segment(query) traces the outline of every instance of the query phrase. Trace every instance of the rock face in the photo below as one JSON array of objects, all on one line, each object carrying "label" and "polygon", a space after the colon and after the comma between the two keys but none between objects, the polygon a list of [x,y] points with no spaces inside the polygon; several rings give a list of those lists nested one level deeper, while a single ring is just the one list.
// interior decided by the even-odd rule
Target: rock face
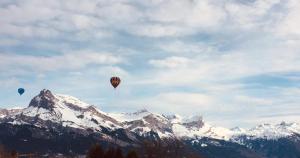
[{"label": "rock face", "polygon": [[[277,125],[263,124],[247,130],[236,127],[231,129],[213,126],[203,121],[202,116],[196,116],[185,118],[178,115],[174,115],[168,116],[150,112],[146,110],[142,110],[134,113],[123,113],[119,114],[113,113],[106,113],[98,109],[94,106],[86,103],[74,97],[66,95],[54,94],[48,90],[42,90],[39,94],[32,99],[28,107],[23,109],[0,109],[0,142],[12,147],[16,144],[23,144],[18,148],[23,149],[27,142],[42,142],[47,144],[45,140],[50,140],[57,144],[65,144],[65,138],[84,142],[83,148],[87,149],[90,143],[99,142],[106,144],[113,143],[122,146],[135,146],[141,144],[144,140],[150,136],[161,139],[166,138],[177,138],[186,142],[192,149],[197,150],[203,155],[209,155],[206,157],[219,157],[213,154],[225,152],[232,157],[248,157],[241,153],[245,153],[250,157],[283,157],[296,158],[300,157],[300,125],[297,123],[287,123],[283,122]],[[53,152],[57,152],[66,151],[63,145],[58,148],[52,148]],[[85,151],[82,149],[78,149],[74,144],[74,148],[78,153]],[[280,152],[274,152],[273,147],[283,150]],[[33,150],[33,146],[28,145],[28,151]],[[40,151],[47,150],[41,147]],[[287,152],[290,154],[283,154]]]},{"label": "rock face", "polygon": [[53,94],[48,90],[42,90],[39,95],[38,95],[32,99],[28,107],[22,110],[20,114],[7,118],[11,123],[16,124],[30,124],[35,125],[40,127],[44,127],[45,125],[49,125],[49,123],[56,124],[60,125],[64,127],[70,127],[80,129],[90,129],[93,131],[101,131],[102,127],[112,130],[112,129],[120,127],[120,123],[103,112],[97,109],[93,106],[83,102],[76,98],[70,96],[64,95],[59,95]]},{"label": "rock face", "polygon": [[57,100],[53,94],[52,94],[50,90],[45,90],[45,89],[41,91],[40,94],[32,99],[29,105],[29,107],[34,107],[46,109],[52,111],[53,111],[55,103],[59,100],[58,99]]},{"label": "rock face", "polygon": [[29,124],[41,127],[52,123],[60,125],[64,127],[70,127],[84,130],[89,129],[93,131],[101,131],[103,127],[109,130],[124,129],[135,133],[141,136],[145,135],[149,132],[155,132],[161,137],[186,137],[190,138],[197,137],[210,137],[216,139],[231,140],[235,141],[241,136],[246,136],[250,139],[255,139],[259,138],[268,139],[276,139],[289,136],[300,133],[300,125],[297,123],[287,123],[283,122],[277,125],[265,124],[259,125],[251,129],[247,130],[239,128],[228,129],[220,127],[213,126],[206,123],[201,116],[194,116],[186,118],[176,115],[168,116],[150,112],[144,109],[133,113],[124,113],[118,114],[110,113],[106,113],[98,109],[94,106],[86,103],[74,97],[66,95],[54,94],[49,90],[44,89],[36,96],[32,99],[28,107],[23,109],[14,109],[8,110],[4,109],[0,110],[3,122],[15,124]]},{"label": "rock face", "polygon": [[183,121],[183,125],[187,127],[188,128],[202,128],[204,125],[203,118],[200,116],[195,116],[190,119],[184,122]]}]

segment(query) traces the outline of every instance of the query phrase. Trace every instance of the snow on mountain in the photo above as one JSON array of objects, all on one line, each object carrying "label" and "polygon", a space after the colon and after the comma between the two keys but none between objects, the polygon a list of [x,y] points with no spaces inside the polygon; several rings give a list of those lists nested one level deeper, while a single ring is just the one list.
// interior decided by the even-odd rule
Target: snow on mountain
[{"label": "snow on mountain", "polygon": [[0,109],[0,119],[11,115],[14,115],[21,112],[23,109],[24,108],[18,107],[13,107],[15,108],[4,109]]},{"label": "snow on mountain", "polygon": [[[160,115],[156,114],[155,116],[159,116],[161,118],[160,123],[164,125],[165,129],[159,131],[161,136],[163,137],[172,135],[176,137],[195,138],[207,137],[217,139],[225,140],[230,141],[242,136],[246,136],[253,139],[261,138],[266,139],[277,139],[283,137],[291,136],[294,134],[300,134],[300,125],[297,123],[287,123],[283,122],[279,124],[274,125],[268,124],[263,124],[247,130],[242,128],[236,127],[231,129],[215,126],[208,123],[204,122],[201,116],[193,116],[185,118],[179,115],[172,115],[168,116]],[[153,114],[147,111],[142,111],[132,114],[127,114],[125,118],[122,114],[122,120],[135,120],[135,121],[139,120],[145,122],[145,117]],[[152,131],[154,127],[148,126]],[[153,130],[157,132],[157,129]],[[167,132],[169,134],[163,134]]]},{"label": "snow on mountain", "polygon": [[194,126],[196,127],[187,127],[186,124],[182,123],[175,123],[177,124],[173,124],[172,129],[175,135],[179,137],[183,137],[194,138],[208,137],[217,139],[228,140],[236,133],[226,128],[213,126],[207,123],[202,123],[204,124],[200,127]]},{"label": "snow on mountain", "polygon": [[42,90],[39,95],[38,95],[32,99],[28,107],[23,109],[4,109],[0,110],[0,116],[1,120],[8,120],[9,123],[18,124],[32,124],[36,126],[45,126],[47,121],[69,127],[81,129],[91,129],[95,131],[101,131],[103,127],[107,129],[112,130],[121,128],[135,133],[141,135],[146,135],[150,132],[156,132],[161,137],[197,138],[206,137],[238,142],[239,137],[244,136],[250,139],[255,139],[259,138],[268,139],[276,139],[293,135],[294,134],[300,134],[300,125],[297,123],[283,123],[275,125],[269,124],[263,124],[247,130],[237,127],[230,129],[211,125],[211,124],[204,122],[202,116],[183,117],[179,115],[168,115],[168,116],[150,112],[144,109],[133,113],[105,113],[93,106],[71,96],[58,94],[53,94],[48,90]]},{"label": "snow on mountain", "polygon": [[[15,120],[11,123],[19,123],[16,121],[20,121],[27,122],[21,118],[27,117],[32,118],[36,118],[40,119],[44,121],[49,121],[66,126],[76,128],[85,129],[89,128],[97,131],[101,130],[101,126],[111,129],[120,128],[119,122],[92,106],[77,99],[66,95],[57,95],[53,94],[48,90],[42,90],[39,95],[33,98],[30,103],[28,107],[23,110],[21,114],[15,116]],[[40,122],[34,122],[35,125],[41,126]],[[31,121],[26,123],[32,123]]]},{"label": "snow on mountain", "polygon": [[300,134],[300,125],[297,123],[290,123],[282,122],[282,123],[274,125],[272,124],[262,124],[250,129],[246,132],[246,135],[252,138],[256,138],[273,139],[278,139],[278,138],[290,136],[294,134]]},{"label": "snow on mountain", "polygon": [[127,122],[125,121],[129,122],[130,121],[139,120],[146,116],[151,114],[150,112],[145,109],[143,109],[136,112],[132,113],[109,113],[111,114],[108,114],[116,119],[121,122]]},{"label": "snow on mountain", "polygon": [[169,123],[176,124],[174,123],[179,123],[183,122],[183,117],[177,114],[173,114],[175,115],[168,115],[164,116],[169,119],[168,120],[171,122]]},{"label": "snow on mountain", "polygon": [[202,116],[197,115],[184,118],[184,117],[177,115],[166,116],[170,121],[172,130],[175,136],[178,137],[195,138],[204,137],[208,137],[218,139],[229,140],[233,135],[237,133],[237,132],[231,130],[226,128],[214,126],[208,123],[204,122]]},{"label": "snow on mountain", "polygon": [[231,128],[230,130],[236,133],[238,133],[242,134],[246,133],[246,130],[242,128],[238,127],[233,127],[235,128]]},{"label": "snow on mountain", "polygon": [[284,137],[292,136],[295,134],[300,134],[300,124],[296,123],[285,123],[285,122],[278,124],[272,125],[274,124],[262,124],[248,130],[236,127],[236,128],[229,129],[221,127],[215,126],[209,124],[204,122],[202,127],[195,127],[189,128],[183,123],[177,122],[172,125],[172,130],[174,134],[178,137],[196,138],[207,137],[211,138],[224,140],[229,141],[239,142],[239,138],[245,136],[249,139],[258,139],[258,138],[271,140],[278,139]]},{"label": "snow on mountain", "polygon": [[123,122],[125,128],[142,135],[148,132],[152,131],[157,132],[160,137],[167,137],[171,136],[180,137],[192,138],[197,137],[211,137],[217,139],[222,139],[229,140],[236,132],[225,128],[213,126],[207,123],[203,122],[202,116],[193,116],[185,118],[178,115],[170,115],[168,116],[152,113],[146,110],[142,110],[134,113],[126,113],[118,114],[114,113],[109,115],[115,118],[119,121]]},{"label": "snow on mountain", "polygon": [[6,109],[0,109],[0,118],[3,118],[7,116],[7,114]]},{"label": "snow on mountain", "polygon": [[81,108],[88,108],[90,105],[80,100],[79,99],[72,96],[60,94],[56,94],[58,95],[53,95],[61,101],[66,103],[75,105]]},{"label": "snow on mountain", "polygon": [[168,118],[164,117],[163,115],[152,113],[144,109],[133,113],[123,113],[119,114],[113,113],[109,115],[115,118],[119,121],[122,122],[124,128],[136,133],[140,135],[144,135],[152,131],[156,132],[160,137],[168,137],[172,135],[171,127]]}]

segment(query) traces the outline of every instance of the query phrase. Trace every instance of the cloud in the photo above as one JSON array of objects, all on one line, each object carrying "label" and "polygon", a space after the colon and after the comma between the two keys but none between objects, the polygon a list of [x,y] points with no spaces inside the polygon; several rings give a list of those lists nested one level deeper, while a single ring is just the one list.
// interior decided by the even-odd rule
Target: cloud
[{"label": "cloud", "polygon": [[210,110],[216,106],[212,106],[215,104],[214,98],[208,95],[202,93],[182,92],[163,92],[158,94],[151,97],[144,97],[136,98],[133,100],[128,100],[122,103],[121,105],[118,101],[118,108],[122,109],[125,104],[128,108],[125,109],[136,107],[134,108],[146,108],[152,111],[167,114],[176,114],[174,113],[185,115],[190,115],[191,113],[191,109],[193,114],[198,113],[204,112],[208,110]]},{"label": "cloud", "polygon": [[99,74],[103,76],[108,76],[108,77],[112,76],[116,76],[116,75],[122,78],[125,77],[123,78],[127,77],[126,78],[130,76],[130,74],[125,70],[117,66],[105,66],[101,67],[98,71],[98,75]]},{"label": "cloud", "polygon": [[239,96],[235,96],[235,101],[239,103],[237,104],[245,105],[254,106],[252,105],[258,106],[262,105],[265,106],[269,106],[273,104],[273,101],[271,99],[263,98],[253,97],[241,95],[237,95]]},{"label": "cloud", "polygon": [[133,27],[129,31],[129,33],[140,36],[153,37],[157,38],[158,37],[178,36],[181,36],[181,32],[185,32],[186,33],[184,29],[180,27],[176,26],[169,25],[155,24],[144,24],[139,26]]},{"label": "cloud", "polygon": [[74,15],[72,18],[74,24],[76,28],[80,30],[89,29],[89,28],[95,26],[96,24],[94,23],[98,20],[91,17],[83,15],[78,14],[80,15],[78,15]]},{"label": "cloud", "polygon": [[[145,104],[161,112],[169,112],[171,107],[174,112],[190,114],[195,110],[223,123],[223,118],[230,120],[240,117],[244,122],[266,113],[273,113],[269,108],[286,113],[298,110],[297,105],[299,101],[297,76],[287,74],[300,72],[299,23],[297,19],[300,6],[298,0],[255,0],[251,1],[231,0],[184,0],[180,1],[162,0],[119,0],[105,1],[101,0],[71,1],[47,0],[43,1],[35,0],[25,1],[0,1],[0,46],[3,51],[0,55],[0,83],[12,86],[19,83],[29,85],[37,91],[42,87],[52,87],[66,93],[77,94],[83,98],[105,98],[103,102],[107,103],[106,107],[110,108],[110,102],[115,103],[113,97],[108,93],[111,88],[106,79],[116,74],[122,77],[122,84],[120,90],[119,107],[134,102],[133,106],[125,106],[133,109]],[[293,82],[293,89],[287,89],[287,85],[276,86],[276,82],[266,85],[259,76],[268,76],[272,75],[287,79],[283,82]],[[254,82],[248,83],[247,78],[254,78]],[[3,102],[12,102],[2,97]]]},{"label": "cloud", "polygon": [[19,44],[20,42],[20,41],[12,39],[0,39],[0,46],[15,46]]},{"label": "cloud", "polygon": [[177,106],[192,107],[203,108],[203,107],[211,105],[214,101],[213,101],[212,97],[209,96],[204,94],[196,93],[178,92],[172,92],[168,93],[163,93],[157,96],[156,99],[162,103],[159,104],[164,104],[172,106]]},{"label": "cloud", "polygon": [[287,2],[287,14],[284,15],[281,20],[278,24],[276,30],[278,34],[285,36],[289,36],[293,38],[298,37],[297,39],[299,39],[300,31],[299,32],[300,23],[298,19],[300,12],[299,10],[300,6],[300,2],[296,0],[290,0],[288,4]]},{"label": "cloud", "polygon": [[0,81],[0,85],[4,87],[5,88],[12,87],[16,87],[16,85],[20,85],[19,79],[18,81],[16,78],[10,78],[8,79],[1,79]]},{"label": "cloud", "polygon": [[97,38],[97,32],[103,33],[106,32],[125,32],[133,35],[150,37],[154,38],[161,37],[179,37],[193,35],[200,33],[210,33],[237,32],[246,29],[258,30],[262,32],[285,32],[292,31],[297,34],[297,20],[295,20],[299,6],[297,1],[291,0],[283,4],[281,1],[260,0],[247,2],[236,1],[198,0],[192,1],[188,0],[178,1],[163,0],[159,1],[130,1],[126,0],[104,1],[87,0],[84,3],[79,1],[65,2],[61,2],[57,0],[40,2],[36,0],[30,0],[28,1],[17,1],[14,3],[4,3],[0,9],[0,22],[2,27],[0,34],[13,36],[19,38],[23,37],[30,38],[34,37],[49,38],[60,38],[61,34],[75,35],[81,31],[90,32],[89,38]]},{"label": "cloud", "polygon": [[212,27],[218,24],[224,17],[224,12],[222,12],[221,7],[209,1],[203,0],[205,1],[177,1],[175,2],[167,0],[162,2],[150,11],[148,15],[151,20],[161,22],[163,23],[180,24],[184,26],[189,26],[192,28],[202,27],[203,28]]},{"label": "cloud", "polygon": [[209,53],[215,51],[216,51],[214,47],[210,46],[206,43],[197,43],[185,42],[178,40],[170,42],[162,44],[161,45],[160,43],[158,47],[163,50],[163,51],[173,53],[175,54],[190,55],[188,56],[192,55],[204,53]]},{"label": "cloud", "polygon": [[280,6],[280,0],[272,0],[274,1],[266,0],[258,0],[256,1],[233,1],[226,3],[225,4],[225,10],[228,12],[229,20],[233,22],[233,27],[235,28],[248,29],[259,29],[263,30],[268,28],[273,24],[275,24],[276,19],[277,21],[278,14],[274,14],[275,12],[280,13],[280,8],[275,6]]},{"label": "cloud", "polygon": [[[179,58],[168,57],[160,59],[152,59],[148,61],[157,69],[156,73],[152,75],[154,77],[150,80],[154,83],[160,84],[177,85],[198,84],[202,82],[239,80],[251,76],[258,76],[264,74],[279,74],[291,72],[300,72],[300,65],[299,46],[296,46],[295,43],[288,43],[284,41],[277,41],[271,40],[272,45],[265,44],[263,51],[258,47],[252,50],[251,47],[255,47],[254,43],[248,46],[235,49],[235,50],[224,51],[216,50],[209,53],[202,52],[202,50],[187,57]],[[179,78],[182,80],[172,80],[175,78]],[[166,67],[171,68],[167,70],[163,69]],[[189,47],[189,43],[187,47]]]},{"label": "cloud", "polygon": [[78,51],[80,52],[66,53],[60,55],[48,56],[21,55],[15,54],[0,54],[0,65],[2,70],[18,69],[22,70],[37,71],[50,71],[69,70],[80,69],[92,64],[99,65],[112,65],[120,63],[124,60],[121,57],[115,56],[109,53],[100,53],[88,51]]},{"label": "cloud", "polygon": [[171,56],[173,57],[169,57],[163,60],[150,60],[149,63],[155,67],[165,68],[169,68],[184,67],[189,63],[189,59],[184,57]]},{"label": "cloud", "polygon": [[150,6],[143,15],[144,23],[140,23],[138,27],[133,27],[133,29],[129,29],[129,32],[137,35],[151,37],[169,37],[190,35],[201,31],[211,30],[219,26],[225,18],[226,13],[221,10],[221,6],[215,5],[209,1],[204,0],[204,1],[174,1],[165,0],[158,3],[149,3],[144,5]]}]

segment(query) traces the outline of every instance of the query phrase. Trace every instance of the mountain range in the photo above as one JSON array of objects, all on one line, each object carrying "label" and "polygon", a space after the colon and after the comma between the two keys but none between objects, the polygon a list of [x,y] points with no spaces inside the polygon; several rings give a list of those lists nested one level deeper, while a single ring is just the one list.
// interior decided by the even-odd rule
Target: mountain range
[{"label": "mountain range", "polygon": [[104,145],[115,144],[125,149],[134,146],[139,146],[143,141],[151,139],[177,139],[183,142],[186,146],[200,155],[207,158],[257,158],[300,158],[300,124],[296,122],[289,123],[283,122],[279,124],[261,124],[249,129],[244,129],[237,127],[230,129],[211,125],[205,122],[201,116],[183,117],[179,115],[166,115],[150,112],[144,109],[133,113],[107,113],[100,110],[95,106],[91,105],[71,96],[58,94],[54,94],[49,90],[44,89],[36,96],[31,101],[28,107],[24,108],[4,109],[0,109],[0,143],[10,149],[14,149],[20,152],[26,153],[31,152],[39,152],[46,156],[53,153],[59,153],[64,155],[73,154],[85,154],[92,143],[100,143]]}]

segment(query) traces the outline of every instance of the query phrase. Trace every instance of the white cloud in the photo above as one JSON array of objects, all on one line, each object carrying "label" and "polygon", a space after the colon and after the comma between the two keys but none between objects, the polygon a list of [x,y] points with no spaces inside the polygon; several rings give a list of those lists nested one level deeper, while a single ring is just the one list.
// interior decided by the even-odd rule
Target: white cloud
[{"label": "white cloud", "polygon": [[299,27],[300,27],[300,23],[299,18],[300,12],[299,7],[300,9],[300,2],[296,0],[289,0],[289,3],[287,3],[287,13],[286,15],[282,17],[281,21],[279,22],[277,26],[277,30],[274,31],[276,31],[281,35],[286,36],[290,36],[295,39],[295,35],[299,39],[300,32]]},{"label": "white cloud", "polygon": [[66,53],[61,55],[57,55],[49,57],[41,56],[22,55],[12,54],[0,54],[0,65],[2,70],[18,69],[23,70],[23,69],[31,71],[57,71],[63,69],[78,69],[83,68],[91,64],[104,65],[113,65],[122,62],[123,60],[121,57],[113,55],[109,53],[99,53],[88,51],[82,51],[80,52]]},{"label": "white cloud", "polygon": [[150,60],[149,63],[155,67],[168,68],[184,67],[188,65],[189,61],[189,59],[184,57],[181,57],[173,56],[162,60]]},{"label": "white cloud", "polygon": [[164,102],[169,105],[180,106],[199,107],[208,106],[212,104],[213,103],[213,99],[209,96],[204,94],[196,93],[174,92],[170,92],[172,93],[164,93],[157,96],[157,100]]},{"label": "white cloud", "polygon": [[146,10],[146,14],[143,14],[144,23],[139,23],[137,27],[133,27],[129,31],[134,34],[143,36],[154,37],[166,37],[190,35],[196,33],[200,31],[212,30],[219,26],[225,18],[226,13],[222,11],[221,6],[215,5],[206,0],[202,1],[172,1],[166,0],[155,3],[149,3],[144,5],[151,6]]},{"label": "white cloud", "polygon": [[158,112],[166,114],[176,114],[174,113],[185,115],[189,114],[189,115],[197,113],[200,114],[215,107],[215,102],[214,98],[208,95],[202,93],[182,92],[164,92],[166,93],[161,93],[152,97],[142,98],[136,98],[133,100],[127,100],[122,102],[122,104],[119,103],[118,106],[123,106],[119,108],[123,108],[124,105],[128,105],[128,107],[133,108],[133,106],[136,108],[146,108],[155,112]]},{"label": "white cloud", "polygon": [[159,44],[159,48],[160,48],[164,51],[177,54],[193,55],[203,53],[209,53],[213,51],[217,51],[212,47],[207,45],[207,43],[191,43],[185,42],[178,40],[163,44]]},{"label": "white cloud", "polygon": [[78,30],[87,29],[96,25],[95,24],[94,22],[98,20],[96,19],[94,19],[94,18],[83,15],[74,15],[72,18],[73,21],[76,28],[80,29]]},{"label": "white cloud", "polygon": [[[146,0],[142,1],[116,0],[109,1],[99,0],[78,0],[70,1],[48,0],[29,0],[4,3],[0,2],[0,46],[6,51],[14,53],[0,54],[1,84],[12,85],[20,81],[6,81],[6,79],[17,74],[22,78],[29,72],[33,72],[40,81],[42,86],[50,86],[48,82],[42,80],[48,79],[48,71],[52,71],[51,86],[69,91],[76,89],[85,90],[99,86],[100,79],[106,84],[107,77],[116,74],[121,75],[125,82],[122,86],[127,96],[119,100],[122,106],[130,99],[137,100],[139,104],[148,104],[152,107],[163,112],[173,110],[177,112],[193,113],[196,107],[198,111],[220,113],[232,117],[240,116],[245,110],[258,112],[257,115],[252,112],[242,117],[250,119],[262,113],[268,113],[270,106],[258,106],[271,104],[274,109],[289,113],[292,108],[299,110],[296,106],[299,101],[299,95],[297,87],[293,89],[276,88],[269,90],[274,96],[261,96],[251,95],[247,92],[260,90],[253,86],[251,90],[247,89],[248,83],[242,83],[240,79],[251,76],[271,74],[281,74],[300,71],[299,22],[298,18],[300,5],[298,0],[281,1],[277,0],[258,0],[252,1],[228,0],[184,0],[180,1],[162,0]],[[20,55],[20,48],[24,48],[24,54],[31,50],[42,52],[48,56],[27,55]],[[67,81],[61,81],[61,73],[66,71],[71,74]],[[50,51],[63,53],[59,55],[52,55]],[[139,100],[140,94],[146,95],[144,100]],[[84,50],[72,52],[64,50],[74,50],[79,48]],[[151,96],[151,94],[159,90],[161,94]],[[84,82],[91,84],[83,86],[79,85]],[[83,51],[92,49],[101,51]],[[97,79],[89,76],[98,75]],[[112,88],[105,84],[107,90]],[[33,87],[38,87],[35,82]],[[184,92],[191,91],[196,93]]]},{"label": "white cloud", "polygon": [[11,39],[0,39],[0,46],[15,46],[19,44],[21,42],[19,40]]},{"label": "white cloud", "polygon": [[98,71],[98,73],[102,75],[103,76],[111,77],[112,76],[118,76],[122,78],[123,78],[127,77],[126,78],[130,76],[128,72],[121,68],[116,66],[105,66],[101,67]]},{"label": "white cloud", "polygon": [[[104,1],[88,0],[83,2],[79,1],[66,1],[62,2],[57,0],[40,2],[36,0],[29,1],[18,1],[14,4],[7,5],[0,8],[0,21],[2,28],[0,34],[6,34],[18,37],[42,37],[47,38],[60,35],[63,33],[76,32],[84,30],[91,32],[102,32],[115,30],[120,31],[124,31],[134,35],[152,37],[167,37],[191,35],[201,32],[225,32],[229,30],[250,29],[258,29],[264,32],[269,32],[267,28],[275,28],[278,26],[279,30],[284,32],[297,31],[297,11],[299,6],[296,0],[289,0],[286,4],[289,13],[285,16],[285,10],[276,8],[279,4],[284,5],[278,0],[274,1],[266,0],[259,0],[251,2],[207,0],[198,0],[192,1],[188,0],[178,1],[165,0],[157,1],[133,1],[124,0]],[[89,34],[90,38],[95,37],[95,34]],[[278,21],[284,16],[284,21]]]},{"label": "white cloud", "polygon": [[298,107],[298,104],[300,100],[300,88],[298,87],[293,87],[291,88],[278,88],[276,89],[280,90],[280,96],[282,99],[283,100],[284,98],[284,101],[282,101],[282,104],[292,104],[296,106],[294,107]]},{"label": "white cloud", "polygon": [[[264,50],[260,50],[251,51],[251,49],[247,47],[235,51],[221,52],[217,51],[212,53],[201,53],[188,57],[184,57],[184,60],[176,60],[171,57],[160,59],[150,60],[149,62],[154,66],[163,68],[157,70],[153,77],[152,82],[157,84],[180,85],[194,84],[209,81],[217,81],[236,80],[247,77],[265,74],[277,73],[296,72],[300,71],[300,62],[299,47],[279,41],[272,41],[277,46],[268,46],[264,47]],[[166,67],[173,68],[168,70],[162,69]],[[181,78],[181,80],[172,80],[175,78]]]},{"label": "white cloud", "polygon": [[163,37],[174,36],[178,36],[182,35],[181,32],[184,32],[184,29],[177,26],[157,24],[146,24],[138,26],[132,28],[130,31],[130,33],[132,33],[136,35],[142,36],[153,37]]},{"label": "white cloud", "polygon": [[237,95],[239,96],[235,96],[235,100],[237,103],[238,104],[243,105],[254,106],[258,106],[262,105],[264,106],[268,106],[273,104],[273,101],[271,99],[263,98],[253,97],[242,95]]},{"label": "white cloud", "polygon": [[1,79],[0,81],[0,85],[4,87],[2,88],[13,87],[17,87],[15,86],[20,85],[20,81],[15,78],[11,78],[7,79]]},{"label": "white cloud", "polygon": [[271,21],[271,25],[276,23],[272,22],[276,19],[278,15],[274,15],[273,12],[277,12],[271,10],[272,8],[280,3],[280,0],[256,0],[258,1],[248,2],[234,2],[236,1],[226,3],[225,5],[225,9],[228,13],[229,18],[233,23],[232,27],[237,28],[248,29],[252,29],[263,28],[264,30],[264,27],[268,28],[270,27],[270,23]]}]

